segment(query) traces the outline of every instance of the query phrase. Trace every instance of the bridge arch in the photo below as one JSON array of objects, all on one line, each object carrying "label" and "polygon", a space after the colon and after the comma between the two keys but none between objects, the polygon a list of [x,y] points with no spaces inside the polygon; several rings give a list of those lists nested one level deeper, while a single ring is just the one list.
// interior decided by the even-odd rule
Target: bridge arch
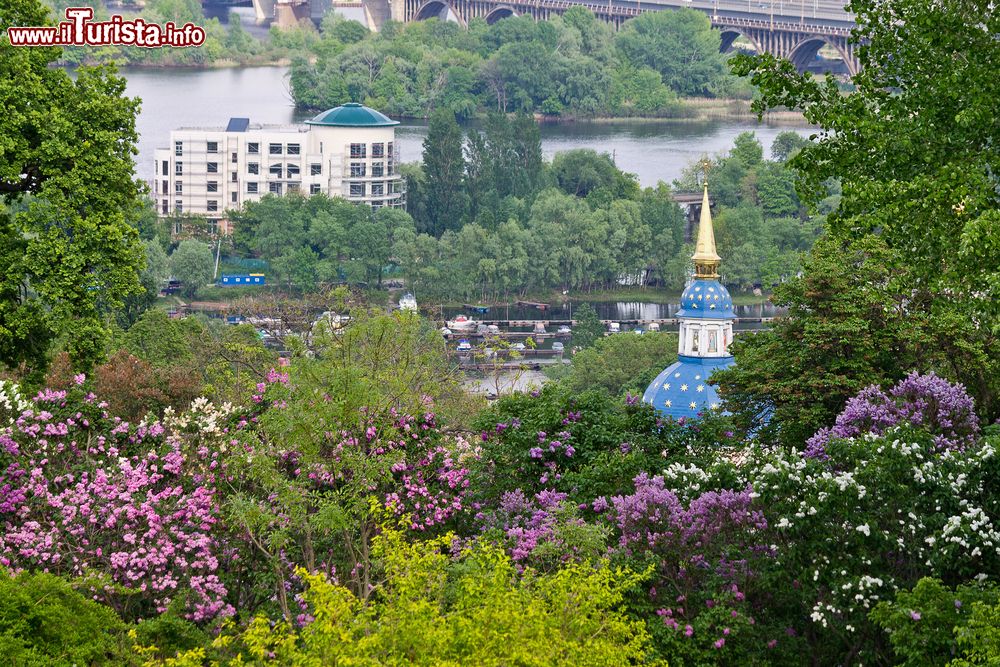
[{"label": "bridge arch", "polygon": [[746,31],[736,27],[728,26],[724,26],[719,28],[721,32],[721,38],[720,53],[727,53],[733,50],[733,44],[739,37],[743,37],[750,42],[758,53],[763,53],[763,49],[755,36]]},{"label": "bridge arch", "polygon": [[854,74],[854,64],[853,59],[840,40],[816,35],[811,35],[801,39],[789,49],[786,58],[794,64],[799,71],[805,71],[815,58],[819,50],[826,45],[833,47],[841,57],[849,73]]},{"label": "bridge arch", "polygon": [[487,24],[492,25],[498,21],[506,18],[517,17],[518,13],[513,8],[508,5],[501,5],[496,7],[487,14],[485,18]]},{"label": "bridge arch", "polygon": [[449,20],[450,17],[454,17],[455,21],[463,27],[467,27],[467,23],[454,6],[443,0],[428,0],[420,5],[414,14],[412,20],[425,20],[437,18],[443,21]]}]

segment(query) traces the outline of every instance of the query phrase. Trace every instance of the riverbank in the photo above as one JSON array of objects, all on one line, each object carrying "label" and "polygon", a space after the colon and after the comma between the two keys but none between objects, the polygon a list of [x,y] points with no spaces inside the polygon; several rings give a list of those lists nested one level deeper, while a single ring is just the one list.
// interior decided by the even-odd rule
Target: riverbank
[{"label": "riverbank", "polygon": [[[460,308],[467,304],[488,306],[494,308],[512,305],[518,302],[546,304],[550,306],[560,306],[571,303],[649,303],[672,304],[679,303],[681,292],[654,288],[623,287],[614,289],[589,292],[576,292],[566,295],[556,291],[517,297],[513,296],[507,301],[481,301],[477,300],[455,301],[441,301],[430,299],[421,302],[420,306],[431,309],[442,308]],[[736,292],[732,294],[734,305],[741,306],[763,305],[769,303],[769,294],[759,296],[749,293]]]}]

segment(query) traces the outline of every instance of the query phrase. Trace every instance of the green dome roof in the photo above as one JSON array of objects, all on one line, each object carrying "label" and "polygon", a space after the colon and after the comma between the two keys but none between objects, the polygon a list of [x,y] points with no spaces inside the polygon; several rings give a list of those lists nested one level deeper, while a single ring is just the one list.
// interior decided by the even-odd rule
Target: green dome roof
[{"label": "green dome roof", "polygon": [[393,121],[380,112],[357,103],[348,103],[320,113],[305,123],[311,125],[349,127],[377,127],[398,125],[398,121]]}]

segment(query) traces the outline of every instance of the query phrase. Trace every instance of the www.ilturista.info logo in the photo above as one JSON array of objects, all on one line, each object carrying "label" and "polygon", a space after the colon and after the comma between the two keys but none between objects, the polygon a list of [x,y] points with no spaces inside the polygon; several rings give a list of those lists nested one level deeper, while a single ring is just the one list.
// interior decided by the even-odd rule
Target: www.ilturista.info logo
[{"label": "www.ilturista.info logo", "polygon": [[189,22],[179,28],[172,21],[162,25],[147,22],[140,18],[126,20],[119,16],[114,16],[108,21],[92,22],[93,9],[89,7],[71,8],[64,10],[67,20],[51,27],[9,27],[7,33],[12,46],[100,46],[107,45],[134,46],[148,48],[201,46],[206,37],[204,29]]}]

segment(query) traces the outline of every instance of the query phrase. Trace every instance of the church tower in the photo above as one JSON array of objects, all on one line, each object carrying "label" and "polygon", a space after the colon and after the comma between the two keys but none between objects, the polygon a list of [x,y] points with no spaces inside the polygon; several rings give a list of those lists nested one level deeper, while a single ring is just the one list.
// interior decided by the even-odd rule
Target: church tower
[{"label": "church tower", "polygon": [[644,392],[643,401],[652,405],[663,414],[676,418],[694,418],[702,411],[718,409],[720,403],[715,388],[706,382],[715,370],[728,367],[735,361],[729,350],[733,339],[733,324],[736,318],[730,294],[718,280],[718,269],[722,259],[717,253],[706,177],[695,252],[693,257],[695,272],[693,281],[686,287],[681,296],[681,307],[677,314],[679,321],[679,336],[678,361],[662,371]]}]

